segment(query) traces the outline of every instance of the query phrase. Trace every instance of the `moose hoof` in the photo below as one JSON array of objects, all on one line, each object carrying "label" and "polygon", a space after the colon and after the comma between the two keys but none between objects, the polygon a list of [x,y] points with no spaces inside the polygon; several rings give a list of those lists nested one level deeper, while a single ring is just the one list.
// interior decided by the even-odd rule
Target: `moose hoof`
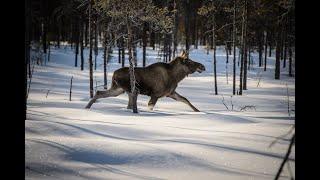
[{"label": "moose hoof", "polygon": [[150,111],[153,111],[154,105],[149,105],[148,108]]}]

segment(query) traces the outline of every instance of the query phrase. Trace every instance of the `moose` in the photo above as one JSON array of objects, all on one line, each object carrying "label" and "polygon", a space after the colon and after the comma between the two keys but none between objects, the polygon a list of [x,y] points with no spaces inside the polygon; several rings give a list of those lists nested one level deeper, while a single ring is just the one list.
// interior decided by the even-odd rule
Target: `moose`
[{"label": "moose", "polygon": [[[179,94],[175,91],[179,82],[183,79],[190,74],[192,74],[196,71],[200,73],[206,70],[203,64],[193,61],[189,58],[187,53],[183,50],[180,56],[178,56],[173,60],[168,63],[164,63],[160,62],[152,64],[146,67],[135,67],[134,72],[135,77],[136,81],[136,87],[138,90],[138,94],[150,96],[150,99],[148,103],[148,108],[152,111],[158,99],[164,97],[169,97],[177,101],[183,102],[191,107],[196,113],[200,111],[195,107],[184,97]],[[130,95],[131,89],[129,71],[129,67],[124,67],[115,71],[113,75],[112,80],[111,88],[107,90],[101,91],[97,91],[95,95],[89,102],[86,107],[87,109],[91,107],[93,103],[95,103],[97,99],[111,97],[115,97],[126,92]],[[132,104],[130,96],[127,108],[132,110]]]}]

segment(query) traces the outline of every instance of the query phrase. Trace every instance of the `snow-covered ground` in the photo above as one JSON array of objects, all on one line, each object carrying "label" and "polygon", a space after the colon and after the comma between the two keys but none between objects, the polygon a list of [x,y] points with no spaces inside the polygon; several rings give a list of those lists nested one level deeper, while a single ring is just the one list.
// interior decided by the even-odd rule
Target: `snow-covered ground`
[{"label": "snow-covered ground", "polygon": [[[281,139],[273,146],[269,147],[270,143],[277,137],[287,133],[294,124],[294,111],[288,112],[288,105],[287,86],[288,88],[290,109],[294,109],[295,101],[295,79],[287,77],[288,71],[282,68],[281,80],[274,80],[274,56],[268,58],[268,68],[266,72],[257,67],[258,54],[253,54],[254,62],[253,68],[248,72],[248,90],[244,91],[243,96],[232,96],[232,55],[229,60],[227,84],[225,53],[222,47],[217,52],[218,91],[219,95],[214,95],[212,61],[212,52],[207,56],[205,48],[193,49],[190,53],[190,58],[206,65],[206,71],[200,74],[196,73],[184,79],[177,88],[177,92],[189,99],[201,112],[194,112],[186,105],[168,98],[160,99],[152,112],[147,109],[148,97],[139,95],[138,100],[139,114],[134,114],[126,109],[127,103],[127,95],[98,100],[89,110],[84,109],[89,99],[89,74],[87,61],[84,71],[80,71],[80,67],[74,67],[74,54],[70,47],[58,49],[52,47],[50,62],[43,66],[35,66],[27,104],[27,119],[25,123],[25,173],[26,179],[228,179],[273,179],[286,152],[291,134]],[[103,79],[103,71],[102,54],[99,52],[97,69],[94,73],[95,84],[102,85]],[[108,66],[108,88],[113,71],[120,67],[117,57],[116,49]],[[148,48],[147,55],[147,65],[157,61],[157,51]],[[295,148],[293,147],[290,158],[290,167],[294,174],[295,166]],[[69,101],[69,91],[71,75],[73,79],[72,101]],[[290,174],[286,166],[282,174],[282,179],[289,179]],[[243,106],[254,106],[255,108],[239,111]],[[141,48],[138,52],[139,66],[141,65]],[[237,76],[237,88],[239,84],[239,76]],[[84,53],[87,60],[88,51]]]}]

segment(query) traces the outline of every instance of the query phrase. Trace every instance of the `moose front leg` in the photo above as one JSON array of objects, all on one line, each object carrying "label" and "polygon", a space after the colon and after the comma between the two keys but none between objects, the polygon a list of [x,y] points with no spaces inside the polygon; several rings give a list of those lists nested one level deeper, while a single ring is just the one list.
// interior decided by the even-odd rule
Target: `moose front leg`
[{"label": "moose front leg", "polygon": [[153,110],[154,107],[158,99],[157,97],[151,96],[151,98],[148,103],[148,106],[149,110]]},{"label": "moose front leg", "polygon": [[197,108],[192,105],[187,99],[176,92],[174,92],[167,97],[169,97],[177,101],[183,102],[184,103],[188,105],[196,112],[200,112]]}]

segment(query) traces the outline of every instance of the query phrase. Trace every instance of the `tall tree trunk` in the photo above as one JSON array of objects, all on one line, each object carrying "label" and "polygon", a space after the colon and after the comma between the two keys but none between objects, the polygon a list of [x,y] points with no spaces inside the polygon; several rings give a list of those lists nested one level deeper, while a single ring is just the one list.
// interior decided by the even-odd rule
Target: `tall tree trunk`
[{"label": "tall tree trunk", "polygon": [[189,45],[190,47],[189,42],[189,24],[190,16],[189,18],[190,14],[189,16],[190,12],[190,4],[189,0],[186,0],[185,7],[185,38],[186,42],[185,40],[186,45],[185,43],[186,47],[186,51],[189,52]]},{"label": "tall tree trunk", "polygon": [[292,77],[293,77],[292,70],[292,48],[290,43],[289,46],[289,76]]},{"label": "tall tree trunk", "polygon": [[286,28],[288,25],[287,21],[288,21],[287,17],[285,20],[284,30],[283,37],[283,50],[284,48],[283,53],[283,68],[287,67],[286,66],[287,52],[287,34],[288,28]]},{"label": "tall tree trunk", "polygon": [[91,15],[92,17],[92,8],[94,1],[92,0],[90,0],[89,7],[89,29],[88,33],[89,37],[89,68],[90,84],[90,98],[93,98],[93,67],[92,56],[93,40],[93,36],[91,32],[93,32],[92,24],[93,25],[92,19]]},{"label": "tall tree trunk", "polygon": [[150,38],[150,44],[153,49],[154,51],[155,49],[155,31],[154,33],[151,29]]},{"label": "tall tree trunk", "polygon": [[118,63],[121,64],[121,53],[120,40],[118,40]]},{"label": "tall tree trunk", "polygon": [[85,43],[85,47],[87,47],[88,43],[88,36],[89,30],[90,29],[89,26],[90,21],[89,23],[86,19],[85,22],[85,31],[84,35]]},{"label": "tall tree trunk", "polygon": [[79,24],[78,20],[76,20],[75,25],[75,34],[76,32],[75,37],[75,46],[76,44],[75,49],[75,67],[79,66],[78,65],[78,61],[79,47]]},{"label": "tall tree trunk", "polygon": [[236,0],[234,0],[233,21],[233,95],[237,94],[236,93]]},{"label": "tall tree trunk", "polygon": [[[249,46],[249,42],[247,46],[248,50],[248,70],[250,70],[251,66],[251,60],[252,62],[251,55],[251,46]],[[250,45],[251,45],[251,44],[250,43]]]},{"label": "tall tree trunk", "polygon": [[173,36],[173,58],[171,59],[174,59],[176,55],[177,51],[177,47],[178,43],[177,40],[177,36],[178,22],[179,24],[177,13],[177,5],[176,0],[174,0],[174,21]]},{"label": "tall tree trunk", "polygon": [[48,41],[48,63],[50,60],[51,50],[50,46],[51,48],[50,44],[51,46],[50,41]]},{"label": "tall tree trunk", "polygon": [[122,67],[124,67],[125,63],[125,52],[124,39],[125,38],[121,37],[121,43],[122,47],[121,50],[122,54],[121,52],[122,56]]},{"label": "tall tree trunk", "polygon": [[195,37],[194,44],[195,49],[198,49],[198,27],[199,27],[198,23],[198,19],[196,14],[195,13],[195,18],[194,33]]},{"label": "tall tree trunk", "polygon": [[80,65],[81,67],[81,71],[83,71],[84,67],[84,58],[83,49],[84,51],[83,42],[83,38],[84,30],[83,23],[81,20],[80,27],[80,51],[81,65]]},{"label": "tall tree trunk", "polygon": [[147,25],[148,24],[144,23],[143,28],[142,40],[143,52],[143,67],[145,67],[146,63],[146,53],[147,39],[146,37]]},{"label": "tall tree trunk", "polygon": [[239,91],[239,95],[242,95],[243,85],[243,72],[244,66],[243,68],[244,64],[244,52],[245,54],[244,45],[245,45],[244,40],[244,36],[245,20],[245,6],[243,9],[242,19],[242,23],[241,38],[241,53],[240,70],[240,78]]},{"label": "tall tree trunk", "polygon": [[226,64],[230,63],[229,62],[229,55],[228,50],[227,41],[225,46],[226,56]]},{"label": "tall tree trunk", "polygon": [[272,41],[271,43],[272,39],[270,39],[269,46],[269,57],[273,56],[272,55]]},{"label": "tall tree trunk", "polygon": [[46,22],[46,20],[44,20],[44,22],[42,24],[42,39],[43,51],[45,55],[47,52],[47,29],[46,25],[47,27]]},{"label": "tall tree trunk", "polygon": [[247,2],[247,0],[245,0],[245,16],[244,33],[244,37],[243,41],[244,47],[244,66],[243,83],[243,90],[247,90],[247,63],[248,65],[247,60],[247,31],[248,25],[247,27],[248,21],[248,14],[247,5],[248,7]]},{"label": "tall tree trunk", "polygon": [[25,79],[24,92],[26,100],[27,100],[28,85],[27,84],[28,74],[30,79],[33,77],[31,77],[31,73],[30,51],[30,39],[31,19],[31,0],[27,0],[25,3],[25,14],[26,12],[25,21],[25,58],[24,66],[25,68]]},{"label": "tall tree trunk", "polygon": [[[214,69],[214,83],[215,95],[219,94],[218,93],[217,86],[217,79],[216,64],[216,49],[215,34],[215,16],[213,13],[213,19],[212,17],[213,23],[213,27],[212,31],[213,31],[212,37],[213,49],[214,53],[213,54],[213,61],[214,59],[213,63],[214,67],[213,65]],[[213,1],[212,0],[212,5],[214,5],[213,3],[215,2]]]},{"label": "tall tree trunk", "polygon": [[276,54],[275,69],[275,79],[280,79],[280,56],[281,46],[280,48],[281,44],[281,33],[280,28],[281,30],[281,24],[279,19],[278,21],[278,27],[279,29],[277,33],[276,48]]},{"label": "tall tree trunk", "polygon": [[94,47],[95,59],[94,63],[94,67],[95,71],[97,68],[97,64],[98,48],[98,25],[97,18],[95,15],[94,22],[94,34],[95,32],[94,37],[95,41],[93,42],[95,42]]},{"label": "tall tree trunk", "polygon": [[259,33],[258,35],[258,39],[259,47],[258,45],[259,60],[259,67],[263,66],[262,65],[263,58],[262,60],[263,54],[263,46],[262,37],[262,33]]},{"label": "tall tree trunk", "polygon": [[264,31],[265,40],[264,45],[265,45],[264,48],[265,52],[264,50],[264,71],[266,71],[267,63],[267,39],[268,35],[267,31]]},{"label": "tall tree trunk", "polygon": [[137,67],[137,44],[135,43],[133,43],[132,47],[133,53],[134,68],[135,67]]},{"label": "tall tree trunk", "polygon": [[128,42],[129,59],[130,67],[129,65],[130,81],[131,91],[129,95],[129,97],[132,103],[132,107],[133,113],[138,113],[137,106],[137,95],[138,95],[136,87],[135,88],[136,83],[134,71],[134,65],[132,51],[132,34],[131,25],[129,21],[129,17],[127,17],[127,24]]},{"label": "tall tree trunk", "polygon": [[286,66],[287,52],[287,44],[288,43],[284,42],[284,50],[283,54],[284,52],[283,63],[283,68],[287,67]]},{"label": "tall tree trunk", "polygon": [[57,46],[60,50],[60,45],[61,31],[61,24],[59,21],[58,25],[58,29],[57,40]]},{"label": "tall tree trunk", "polygon": [[107,37],[108,39],[107,33],[108,35],[108,23],[106,23],[106,25],[104,35],[104,54],[103,58],[104,66],[104,88],[107,89],[107,59],[109,51],[108,49],[109,45],[108,47],[108,41]]}]

